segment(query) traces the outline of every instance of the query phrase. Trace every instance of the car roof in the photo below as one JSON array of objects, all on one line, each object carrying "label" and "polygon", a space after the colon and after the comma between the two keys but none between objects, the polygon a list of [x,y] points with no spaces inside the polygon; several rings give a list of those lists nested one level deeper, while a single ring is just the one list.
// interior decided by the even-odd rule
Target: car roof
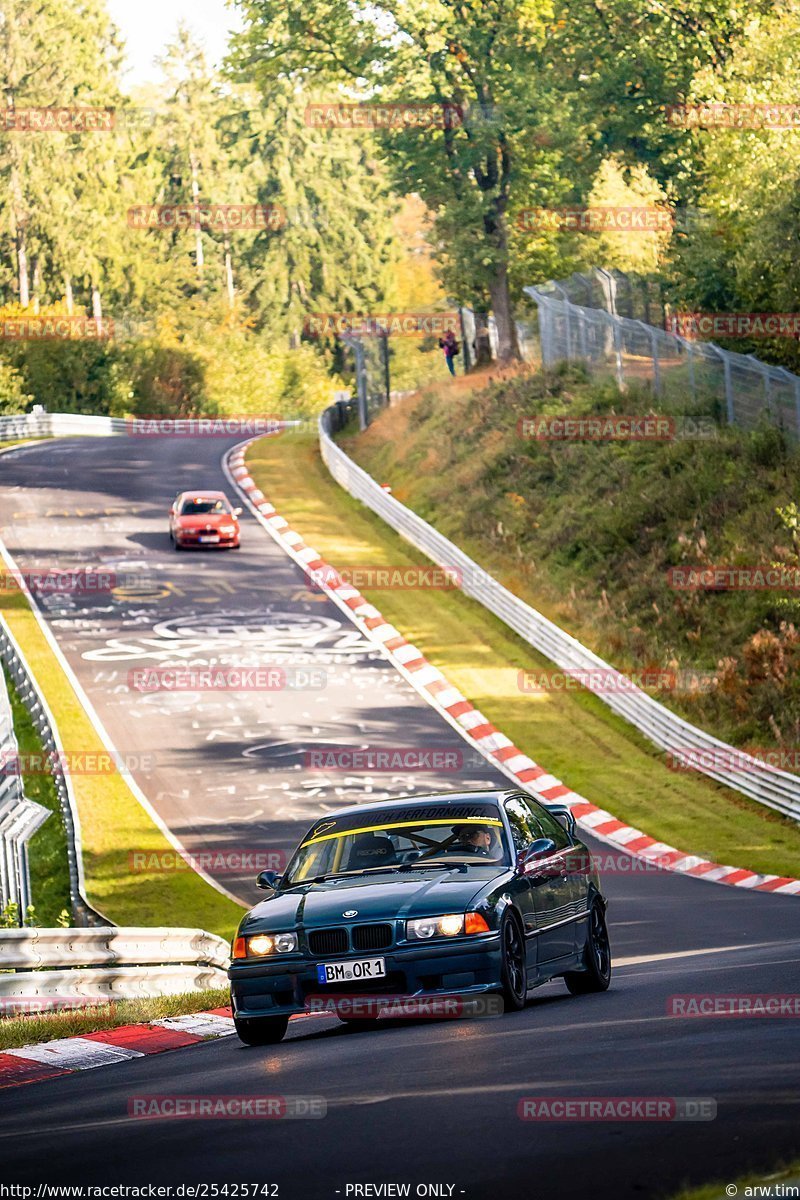
[{"label": "car roof", "polygon": [[505,788],[501,789],[479,789],[454,792],[432,793],[421,796],[407,797],[399,796],[390,800],[349,806],[326,815],[340,817],[367,811],[390,809],[399,805],[405,808],[422,807],[434,802],[442,804],[457,804],[479,799],[499,803],[508,796],[516,793],[520,789]]},{"label": "car roof", "polygon": [[200,499],[227,499],[226,494],[222,491],[199,489],[194,491],[189,490],[179,493],[177,499],[181,499],[189,497]]}]

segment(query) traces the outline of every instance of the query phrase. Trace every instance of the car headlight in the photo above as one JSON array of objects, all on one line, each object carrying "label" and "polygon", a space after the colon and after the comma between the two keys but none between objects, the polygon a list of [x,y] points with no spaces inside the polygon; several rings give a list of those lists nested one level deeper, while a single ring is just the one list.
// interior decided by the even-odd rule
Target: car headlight
[{"label": "car headlight", "polygon": [[235,939],[233,955],[234,959],[250,957],[261,957],[279,954],[291,953],[297,950],[298,944],[297,934],[293,932],[284,932],[276,934],[260,934],[245,938],[240,936]]},{"label": "car headlight", "polygon": [[220,527],[220,532],[227,534],[235,533],[235,525],[225,525]]},{"label": "car headlight", "polygon": [[485,919],[480,913],[472,912],[464,914],[449,914],[441,916],[411,920],[407,921],[406,931],[408,940],[427,940],[437,937],[450,937],[489,932],[489,927]]},{"label": "car headlight", "polygon": [[417,919],[407,922],[407,934],[410,939],[421,940],[427,940],[437,936],[453,937],[462,933],[464,928],[464,914],[451,914],[437,917]]}]

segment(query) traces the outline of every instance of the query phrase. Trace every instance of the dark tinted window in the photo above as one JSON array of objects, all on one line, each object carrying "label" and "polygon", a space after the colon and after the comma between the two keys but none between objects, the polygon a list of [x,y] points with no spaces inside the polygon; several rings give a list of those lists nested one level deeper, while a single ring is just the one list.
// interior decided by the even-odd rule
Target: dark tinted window
[{"label": "dark tinted window", "polygon": [[228,507],[224,501],[211,499],[194,499],[185,501],[181,510],[181,515],[199,515],[212,513],[216,514],[228,512]]},{"label": "dark tinted window", "polygon": [[517,852],[525,850],[532,842],[543,836],[540,826],[530,808],[518,797],[512,797],[505,801],[505,810],[508,816],[515,848]]},{"label": "dark tinted window", "polygon": [[564,828],[557,819],[542,806],[534,803],[526,802],[526,806],[531,811],[542,830],[542,836],[552,839],[558,849],[566,847],[571,844],[569,836]]}]

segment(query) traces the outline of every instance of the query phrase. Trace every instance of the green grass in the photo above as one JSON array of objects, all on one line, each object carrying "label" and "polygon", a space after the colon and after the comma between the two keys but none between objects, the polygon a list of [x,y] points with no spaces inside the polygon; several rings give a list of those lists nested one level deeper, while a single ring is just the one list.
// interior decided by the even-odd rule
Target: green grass
[{"label": "green grass", "polygon": [[63,1011],[33,1016],[8,1017],[0,1020],[0,1052],[55,1039],[81,1035],[131,1024],[144,1024],[163,1018],[195,1013],[228,1005],[230,1000],[228,988],[221,988],[149,999],[121,1000],[90,1008]]},{"label": "green grass", "polygon": [[[242,915],[243,907],[220,893],[194,872],[131,871],[128,853],[133,849],[151,852],[171,851],[172,847],[129,788],[117,770],[102,775],[74,774],[72,783],[80,818],[86,888],[90,903],[117,925],[199,927],[230,940]],[[17,589],[0,590],[0,609],[21,649],[55,720],[63,744],[90,753],[108,753],[82,706],[25,598]]]},{"label": "green grass", "polygon": [[[547,667],[546,661],[478,604],[457,591],[366,591],[368,599],[449,678],[489,719],[531,757],[582,795],[660,840],[719,862],[776,874],[800,874],[800,831],[795,824],[699,776],[671,772],[648,743],[588,692],[525,694],[518,689],[518,670]],[[428,564],[424,559],[381,521],[336,485],[321,461],[313,434],[303,434],[284,439],[259,441],[248,451],[247,462],[254,479],[282,515],[334,566]]]},{"label": "green grass", "polygon": [[[612,383],[589,383],[575,368],[551,375],[529,373],[471,393],[431,391],[380,415],[364,436],[345,437],[342,444],[373,477],[391,485],[395,496],[436,526],[513,591],[622,670],[703,671],[717,683],[688,693],[664,686],[657,698],[685,717],[728,742],[756,751],[780,746],[800,756],[800,600],[796,591],[675,591],[667,576],[671,566],[786,564],[800,571],[800,530],[776,512],[796,501],[800,454],[774,427],[747,432],[715,424],[712,409],[687,413],[633,388],[622,397]],[[519,436],[518,421],[531,416],[649,413],[693,420],[696,436],[660,442],[539,441]]]},{"label": "green grass", "polygon": [[[33,836],[28,847],[32,896],[36,923],[41,926],[55,926],[62,912],[70,909],[69,871],[67,857],[67,837],[57,793],[52,776],[46,773],[33,773],[23,770],[23,789],[27,798],[44,806],[51,814]],[[44,749],[40,738],[23,703],[6,671],[6,681],[18,747],[24,766],[28,756],[40,757],[44,755]]]},{"label": "green grass", "polygon": [[[735,1184],[739,1200],[747,1200],[748,1194],[746,1189],[756,1186],[774,1186],[781,1183],[797,1186],[800,1179],[800,1159],[791,1164],[777,1167],[768,1174],[757,1174],[753,1173],[733,1179],[729,1178],[695,1188],[688,1188],[673,1196],[671,1200],[730,1200],[725,1185]],[[761,1193],[749,1192],[750,1196]]]}]

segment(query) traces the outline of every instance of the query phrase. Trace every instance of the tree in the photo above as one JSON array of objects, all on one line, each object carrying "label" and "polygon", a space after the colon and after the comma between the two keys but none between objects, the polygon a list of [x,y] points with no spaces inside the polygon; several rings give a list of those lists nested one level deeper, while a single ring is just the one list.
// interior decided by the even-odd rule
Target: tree
[{"label": "tree", "polygon": [[273,336],[284,336],[296,348],[312,313],[377,311],[390,288],[396,240],[391,223],[396,201],[390,192],[386,169],[373,149],[346,132],[313,130],[305,121],[305,112],[314,95],[284,80],[273,87],[268,102],[260,104],[250,89],[237,91],[235,112],[220,121],[220,130],[247,197],[275,214],[275,228],[237,236],[242,294],[259,325],[267,324]]},{"label": "tree", "polygon": [[352,0],[242,0],[246,29],[236,42],[235,64],[253,74],[267,95],[276,80],[311,75],[331,86],[348,84],[353,95],[369,101],[432,104],[444,113],[449,104],[464,116],[453,124],[443,115],[439,129],[402,128],[382,135],[401,192],[418,192],[436,215],[438,232],[451,277],[462,283],[468,268],[472,292],[489,296],[497,323],[500,359],[519,357],[509,284],[508,210],[515,165],[515,146],[536,107],[537,70],[550,0],[523,0],[511,7],[502,0]]}]

